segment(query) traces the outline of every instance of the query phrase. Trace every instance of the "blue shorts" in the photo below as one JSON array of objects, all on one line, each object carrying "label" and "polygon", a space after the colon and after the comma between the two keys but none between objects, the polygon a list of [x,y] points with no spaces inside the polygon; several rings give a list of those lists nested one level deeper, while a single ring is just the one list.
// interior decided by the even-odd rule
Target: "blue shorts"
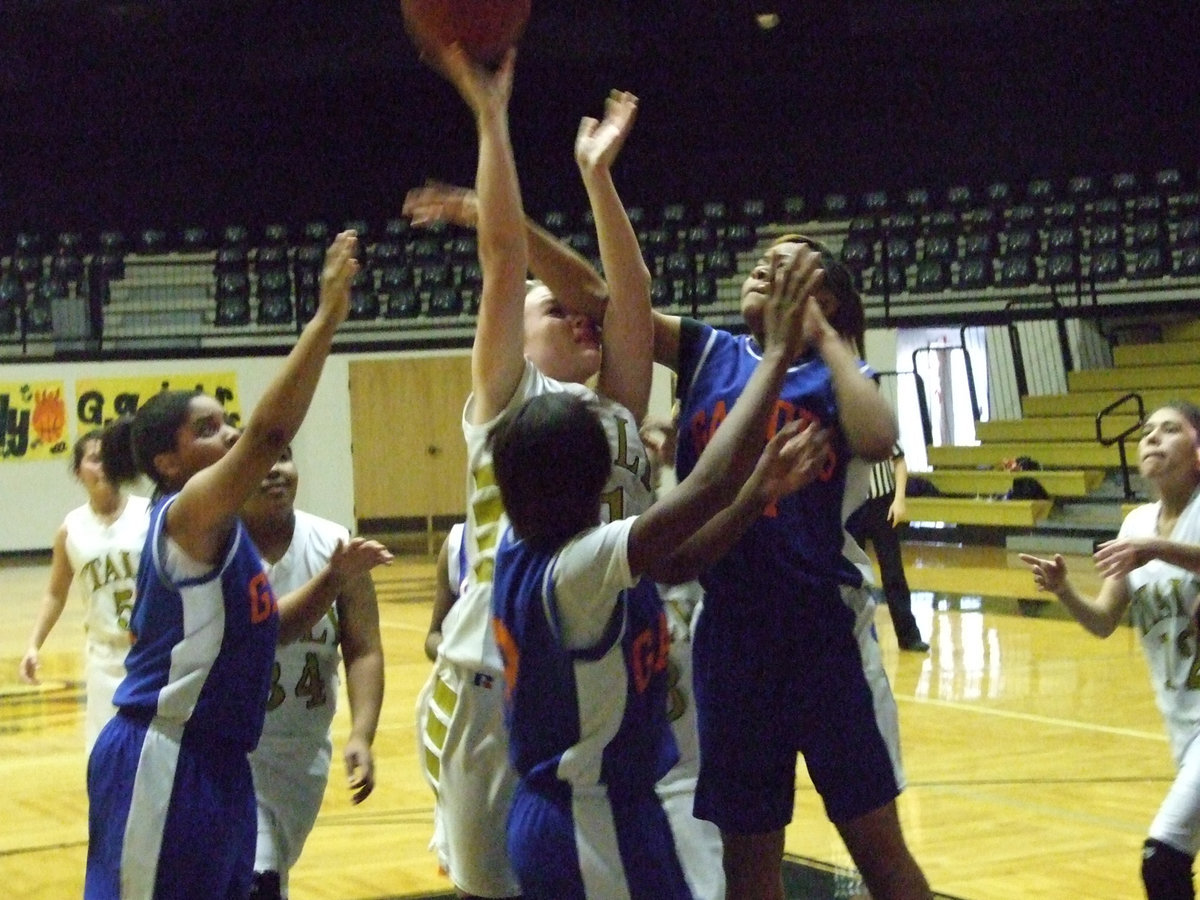
[{"label": "blue shorts", "polygon": [[507,833],[508,854],[526,900],[584,900],[589,897],[628,896],[636,900],[692,900],[665,810],[652,786],[626,799],[611,799],[604,787],[588,787],[573,793],[564,783],[546,790],[531,790],[523,780],[518,785],[509,814]]},{"label": "blue shorts", "polygon": [[252,778],[246,754],[223,744],[181,736],[179,725],[144,721],[120,712],[102,730],[89,759],[87,780],[89,799],[89,842],[84,896],[90,900],[116,900],[123,896],[153,896],[157,899],[194,897],[202,884],[204,897],[241,898],[248,896],[252,882],[256,832],[256,812]]},{"label": "blue shorts", "polygon": [[833,823],[849,822],[894,800],[902,787],[895,703],[881,665],[873,628],[869,624],[855,632],[855,614],[836,589],[813,596],[717,602],[707,597],[698,621],[693,648],[701,763],[696,796],[695,814],[732,833],[754,834],[781,830],[791,821],[794,804],[796,755],[802,752],[811,778]]}]

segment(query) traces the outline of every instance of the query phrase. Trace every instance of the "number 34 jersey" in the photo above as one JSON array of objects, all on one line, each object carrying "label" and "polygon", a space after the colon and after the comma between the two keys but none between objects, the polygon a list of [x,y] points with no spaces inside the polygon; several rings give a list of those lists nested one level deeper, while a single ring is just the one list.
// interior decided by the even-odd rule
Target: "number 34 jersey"
[{"label": "number 34 jersey", "polygon": [[[335,711],[339,685],[339,633],[336,603],[306,636],[276,648],[263,738],[308,735],[314,738],[327,736]],[[325,568],[339,541],[349,542],[349,533],[343,526],[296,509],[294,534],[289,548],[276,563],[267,565],[268,577],[277,596],[282,596],[301,587]]]}]

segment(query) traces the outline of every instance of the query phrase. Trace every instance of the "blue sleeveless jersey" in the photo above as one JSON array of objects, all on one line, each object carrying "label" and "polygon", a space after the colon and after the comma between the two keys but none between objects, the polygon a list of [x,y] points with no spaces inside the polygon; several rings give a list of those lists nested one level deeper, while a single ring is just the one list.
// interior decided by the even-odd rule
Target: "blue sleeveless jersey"
[{"label": "blue sleeveless jersey", "polygon": [[601,641],[586,650],[566,650],[559,639],[559,613],[551,573],[557,555],[536,552],[507,532],[497,551],[493,600],[496,633],[505,665],[510,755],[515,769],[527,786],[556,796],[567,783],[575,786],[605,784],[611,797],[653,791],[654,785],[676,762],[678,754],[667,721],[667,653],[670,640],[662,604],[654,585],[643,578],[620,594]]},{"label": "blue sleeveless jersey", "polygon": [[[768,427],[768,439],[792,419],[808,420],[832,429],[827,458],[819,477],[806,487],[786,497],[764,512],[727,554],[700,578],[710,596],[749,598],[767,594],[805,595],[815,588],[834,588],[840,584],[859,586],[863,582],[860,570],[844,554],[844,497],[851,450],[840,426],[829,370],[818,354],[811,352],[790,367]],[[761,356],[751,336],[731,334],[686,318],[681,336],[679,394],[681,408],[676,466],[681,480],[692,471],[702,451],[743,390]]]},{"label": "blue sleeveless jersey", "polygon": [[115,693],[114,704],[138,718],[158,717],[184,724],[185,733],[248,753],[257,744],[262,729],[279,626],[277,605],[259,553],[238,520],[221,562],[204,576],[171,582],[164,565],[167,537],[164,529],[167,511],[175,494],[155,504],[137,578],[137,597],[131,618],[132,645],[126,660],[127,674]]}]

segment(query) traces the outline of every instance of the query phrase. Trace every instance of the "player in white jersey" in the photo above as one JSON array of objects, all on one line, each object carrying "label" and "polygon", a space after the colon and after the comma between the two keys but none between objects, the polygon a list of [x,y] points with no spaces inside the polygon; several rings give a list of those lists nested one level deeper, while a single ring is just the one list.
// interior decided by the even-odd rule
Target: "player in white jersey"
[{"label": "player in white jersey", "polygon": [[[253,900],[271,900],[288,896],[288,872],[298,859],[316,819],[328,782],[333,746],[330,732],[339,690],[339,663],[344,656],[351,724],[343,756],[352,803],[366,799],[374,788],[373,743],[383,699],[384,673],[378,609],[372,578],[366,571],[345,582],[326,615],[302,637],[277,646],[265,721],[258,746],[250,755],[257,805],[257,838]],[[302,587],[324,570],[340,544],[348,544],[350,535],[344,526],[294,508],[299,475],[289,446],[242,508],[241,518],[265,562],[272,587],[280,597]]]},{"label": "player in white jersey", "polygon": [[[464,549],[464,539],[465,522],[453,524],[440,548],[435,571],[435,592],[430,624],[425,641],[425,654],[432,663],[437,660],[437,651],[442,639],[442,624],[451,607],[461,594],[466,578],[466,559]],[[423,714],[418,708],[418,723],[423,722]]]},{"label": "player in white jersey", "polygon": [[149,500],[129,493],[105,478],[100,455],[102,428],[80,435],[73,448],[73,473],[88,493],[88,502],[68,512],[56,534],[52,552],[50,578],[18,673],[25,683],[38,684],[39,651],[65,608],[71,584],[75,581],[85,609],[85,671],[86,695],[85,750],[88,754],[103,725],[117,712],[111,698],[125,673],[124,661],[130,645],[129,618],[134,598],[137,569],[149,522]]},{"label": "player in white jersey", "polygon": [[1200,720],[1200,635],[1197,617],[1200,606],[1200,408],[1186,402],[1172,402],[1156,410],[1145,420],[1139,445],[1139,469],[1160,499],[1134,509],[1126,516],[1117,538],[1099,545],[1095,555],[1096,568],[1105,579],[1096,598],[1082,595],[1072,586],[1062,555],[1050,560],[1024,554],[1020,558],[1032,569],[1037,586],[1053,593],[1086,629],[1102,638],[1112,634],[1129,610],[1132,625],[1140,635],[1158,705],[1165,721],[1178,773],[1149,830],[1142,857],[1142,879],[1149,900],[1172,900],[1195,897],[1191,868],[1200,845]]},{"label": "player in white jersey", "polygon": [[[587,400],[560,391],[537,396],[506,412],[488,434],[496,479],[512,524],[496,555],[494,625],[504,661],[511,755],[520,780],[508,824],[508,849],[526,898],[693,898],[682,864],[689,847],[677,843],[656,784],[679,757],[667,720],[667,676],[670,640],[662,601],[651,577],[670,583],[690,578],[720,553],[781,494],[816,476],[824,459],[824,447],[809,443],[798,421],[780,430],[756,469],[767,426],[801,321],[799,300],[821,276],[813,254],[789,269],[771,300],[768,348],[743,402],[733,409],[693,476],[642,515],[599,525],[596,505],[612,465],[602,419]],[[692,535],[711,521],[716,525],[702,547]],[[804,461],[789,488],[792,460]]]},{"label": "player in white jersey", "polygon": [[[616,519],[645,506],[649,498],[649,467],[637,431],[637,419],[644,415],[651,375],[649,279],[634,233],[612,183],[609,166],[631,124],[637,103],[631,95],[614,95],[603,124],[584,119],[576,145],[576,155],[594,213],[601,258],[610,277],[606,285],[582,258],[555,255],[539,266],[542,233],[527,234],[508,133],[507,108],[512,82],[512,57],[494,72],[472,64],[458,48],[439,48],[439,65],[475,113],[479,142],[475,213],[483,284],[472,361],[472,393],[464,410],[464,432],[468,443],[467,582],[442,624],[442,640],[429,687],[431,708],[424,727],[422,763],[431,782],[437,785],[437,818],[442,828],[438,859],[461,894],[486,897],[514,896],[521,890],[506,858],[504,829],[515,780],[509,764],[503,718],[503,672],[491,628],[491,580],[495,550],[505,522],[484,444],[487,427],[509,408],[541,392],[565,390],[608,398],[612,480],[602,502]],[[404,206],[416,225],[441,216],[417,190]],[[622,365],[600,366],[602,347],[630,345],[619,353]],[[525,290],[530,265],[542,281]],[[596,393],[583,386],[599,371]],[[603,317],[603,338],[595,325]]]}]

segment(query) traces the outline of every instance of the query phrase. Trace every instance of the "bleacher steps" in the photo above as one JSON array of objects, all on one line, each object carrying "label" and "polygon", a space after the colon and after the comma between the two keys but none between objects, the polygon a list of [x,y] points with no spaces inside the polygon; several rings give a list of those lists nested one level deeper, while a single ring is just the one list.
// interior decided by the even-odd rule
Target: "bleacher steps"
[{"label": "bleacher steps", "polygon": [[1001,527],[1032,527],[1047,517],[1053,505],[1051,500],[983,500],[963,497],[907,497],[907,517],[910,522],[949,522],[961,525],[981,525]]},{"label": "bleacher steps", "polygon": [[1116,367],[1196,363],[1200,358],[1200,340],[1165,342],[1145,344],[1132,344],[1113,348],[1113,362]]},{"label": "bleacher steps", "polygon": [[[976,437],[983,442],[1024,441],[1095,440],[1095,416],[1079,415],[1075,416],[1044,416],[976,423]],[[1138,423],[1136,414],[1124,413],[1115,413],[1105,418],[1103,426],[1105,438],[1114,435]]]},{"label": "bleacher steps", "polygon": [[1001,496],[1011,490],[1014,477],[1023,476],[1034,478],[1052,497],[1083,497],[1100,487],[1105,479],[1105,471],[1097,469],[1071,470],[1041,470],[1013,472],[1001,469],[958,469],[944,468],[928,472],[914,473],[933,484],[943,495],[975,496]]},{"label": "bleacher steps", "polygon": [[[1099,411],[1132,391],[1125,389],[1107,389],[1092,391],[1074,391],[1069,394],[1028,395],[1021,399],[1024,417],[1039,417],[1085,415],[1094,416]],[[1195,387],[1177,388],[1166,387],[1135,390],[1142,396],[1147,413],[1169,401],[1180,399],[1200,404],[1200,386]],[[1132,411],[1136,407],[1130,400],[1127,405],[1120,409]]]},{"label": "bleacher steps", "polygon": [[[1083,468],[1118,469],[1120,464],[1118,445],[1106,447],[1093,441],[1009,442],[971,446],[931,446],[927,448],[928,462],[935,470],[940,467],[963,468],[996,468],[1003,460],[1024,456],[1030,457],[1044,468],[1078,469]],[[1136,452],[1127,441],[1127,451],[1132,462]]]},{"label": "bleacher steps", "polygon": [[1124,391],[1139,390],[1143,388],[1180,388],[1200,387],[1200,363],[1187,364],[1147,365],[1116,368],[1080,370],[1068,373],[1068,388],[1070,392],[1081,391],[1115,390]]}]

